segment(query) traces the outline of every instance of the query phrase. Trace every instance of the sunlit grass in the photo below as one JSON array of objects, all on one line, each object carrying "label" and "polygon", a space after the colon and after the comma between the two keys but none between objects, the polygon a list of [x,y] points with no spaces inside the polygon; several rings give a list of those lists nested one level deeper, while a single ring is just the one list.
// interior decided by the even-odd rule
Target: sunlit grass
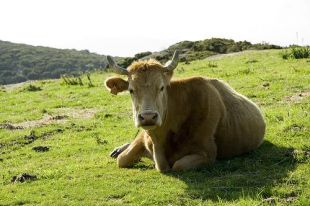
[{"label": "sunlit grass", "polygon": [[[175,78],[180,78],[199,75],[223,79],[238,91],[249,97],[260,106],[263,111],[267,124],[266,140],[262,147],[252,153],[231,159],[217,162],[211,167],[179,173],[162,174],[156,171],[151,161],[144,160],[132,169],[118,169],[115,160],[109,157],[110,151],[115,147],[131,141],[137,133],[132,121],[130,98],[128,94],[113,96],[104,88],[104,79],[114,74],[104,73],[97,73],[90,75],[94,87],[62,84],[62,80],[38,81],[30,83],[36,87],[41,87],[41,91],[28,91],[30,82],[11,90],[0,89],[0,124],[15,124],[27,121],[42,119],[46,115],[60,115],[67,108],[73,108],[77,110],[94,109],[96,114],[88,118],[68,116],[62,121],[56,121],[39,127],[13,130],[0,128],[0,205],[154,205],[267,205],[271,204],[288,205],[309,205],[310,191],[309,159],[310,151],[310,120],[309,116],[310,106],[309,96],[310,88],[310,62],[306,59],[293,59],[283,60],[278,49],[268,51],[252,51],[216,59],[195,61],[188,64],[180,64],[175,73]],[[24,173],[37,175],[37,181],[11,182],[13,176]],[[36,146],[48,146],[50,151],[40,153],[31,149]],[[35,137],[34,141],[28,136],[33,133]],[[87,76],[81,78],[87,82]]]}]

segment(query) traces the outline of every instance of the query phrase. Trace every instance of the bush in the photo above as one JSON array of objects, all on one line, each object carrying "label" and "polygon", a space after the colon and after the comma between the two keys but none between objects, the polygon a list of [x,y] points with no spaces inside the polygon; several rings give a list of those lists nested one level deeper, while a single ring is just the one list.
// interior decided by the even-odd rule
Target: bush
[{"label": "bush", "polygon": [[27,86],[22,90],[27,91],[33,91],[31,92],[36,91],[41,91],[42,90],[41,87],[30,84],[30,85]]},{"label": "bush", "polygon": [[281,55],[283,59],[288,59],[290,57],[290,53],[286,50],[283,52],[281,52]]},{"label": "bush", "polygon": [[88,73],[86,74],[88,81],[88,86],[90,87],[94,87],[94,85],[91,80],[90,73]]},{"label": "bush", "polygon": [[216,62],[213,62],[209,61],[208,63],[208,67],[213,68],[219,67],[218,66]]},{"label": "bush", "polygon": [[148,56],[152,54],[153,53],[148,51],[146,52],[142,52],[137,54],[136,53],[134,57],[137,59],[140,59],[144,57]]},{"label": "bush", "polygon": [[296,47],[292,48],[291,52],[291,56],[296,59],[307,58],[309,58],[310,54],[310,48],[308,47]]},{"label": "bush", "polygon": [[82,86],[84,85],[82,81],[81,77],[71,77],[73,76],[69,77],[65,75],[62,75],[61,78],[63,82],[63,84],[68,85],[78,85]]},{"label": "bush", "polygon": [[137,60],[137,58],[133,57],[134,58],[130,57],[126,57],[128,58],[124,58],[122,62],[119,63],[120,66],[126,68],[133,62]]},{"label": "bush", "polygon": [[293,58],[294,59],[309,58],[310,56],[310,47],[301,47],[295,46],[293,47],[289,50],[287,50],[281,53],[282,58],[285,59]]}]

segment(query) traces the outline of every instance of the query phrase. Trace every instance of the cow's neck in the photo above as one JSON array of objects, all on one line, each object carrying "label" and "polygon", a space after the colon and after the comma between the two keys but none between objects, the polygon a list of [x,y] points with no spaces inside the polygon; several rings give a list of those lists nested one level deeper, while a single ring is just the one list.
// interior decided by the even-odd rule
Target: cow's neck
[{"label": "cow's neck", "polygon": [[146,131],[147,133],[151,138],[154,144],[163,144],[166,142],[168,133],[171,132],[175,132],[179,130],[181,126],[187,118],[191,108],[190,109],[189,98],[188,94],[184,89],[186,88],[182,88],[184,85],[177,84],[172,82],[170,87],[168,90],[168,98],[167,111],[165,117],[164,117],[162,126],[157,128],[153,130]]}]

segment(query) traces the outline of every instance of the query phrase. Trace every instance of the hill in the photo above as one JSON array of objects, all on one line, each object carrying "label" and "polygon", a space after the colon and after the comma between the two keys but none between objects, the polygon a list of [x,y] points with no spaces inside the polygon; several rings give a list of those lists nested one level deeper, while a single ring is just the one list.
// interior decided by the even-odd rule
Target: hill
[{"label": "hill", "polygon": [[[0,41],[0,85],[22,82],[29,80],[48,79],[58,78],[62,75],[79,75],[83,73],[92,71],[96,69],[102,69],[106,68],[107,64],[105,56],[91,53],[87,50],[78,51],[73,49],[59,49],[37,46],[32,46],[24,44],[18,44],[4,41]],[[181,54],[181,62],[187,62],[205,58],[212,55],[242,51],[252,49],[279,49],[279,46],[267,44],[251,44],[250,42],[244,41],[236,42],[233,40],[217,38],[213,38],[200,41],[184,41],[177,43],[162,51],[158,52],[144,52],[136,54],[134,57],[118,57],[117,59],[120,65],[126,67],[135,60],[146,58],[154,58],[162,62],[167,62],[176,49],[180,50]]]},{"label": "hill", "polygon": [[235,41],[231,39],[217,38],[212,38],[198,41],[183,41],[172,45],[166,49],[158,52],[144,52],[136,54],[133,58],[126,58],[120,63],[125,67],[129,65],[132,61],[143,58],[153,58],[158,60],[163,63],[164,63],[170,59],[172,55],[175,50],[180,50],[180,62],[189,62],[194,60],[205,59],[205,58],[213,55],[231,53],[243,51],[248,50],[254,50],[277,49],[281,49],[282,47],[276,45],[265,43],[253,44],[247,41]]},{"label": "hill", "polygon": [[[132,169],[118,169],[115,160],[109,157],[109,153],[116,147],[133,140],[138,131],[133,125],[130,96],[126,91],[123,95],[114,96],[104,89],[103,80],[115,74],[97,71],[91,74],[93,86],[85,84],[68,85],[61,80],[48,80],[29,82],[13,87],[0,87],[0,205],[213,205],[241,205],[310,205],[310,138],[310,115],[310,63],[309,59],[282,59],[282,50],[240,52],[230,55],[219,55],[214,58],[193,61],[188,64],[181,62],[175,72],[175,79],[200,75],[219,78],[227,82],[238,91],[256,102],[263,111],[267,126],[265,141],[260,148],[251,153],[230,159],[218,161],[212,166],[200,169],[178,173],[173,172],[162,174],[156,171],[152,162],[144,159]],[[82,76],[82,81],[87,82],[87,76]]]},{"label": "hill", "polygon": [[28,80],[49,79],[58,78],[64,74],[75,75],[80,74],[86,71],[91,71],[96,69],[106,68],[106,60],[104,56],[89,52],[88,50],[76,51],[78,50],[59,49],[37,46],[32,46],[24,44],[18,44],[4,41],[0,41],[0,84],[8,84],[26,81]]}]

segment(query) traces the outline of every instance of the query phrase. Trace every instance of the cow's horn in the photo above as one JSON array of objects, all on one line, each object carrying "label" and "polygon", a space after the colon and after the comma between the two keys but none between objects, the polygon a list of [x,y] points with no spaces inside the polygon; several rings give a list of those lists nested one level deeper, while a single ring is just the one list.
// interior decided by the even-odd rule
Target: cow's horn
[{"label": "cow's horn", "polygon": [[179,52],[177,49],[174,53],[172,60],[168,61],[165,65],[164,68],[170,71],[174,70],[177,66],[178,65],[179,57]]},{"label": "cow's horn", "polygon": [[111,68],[112,68],[115,73],[123,75],[128,75],[129,73],[126,68],[121,67],[118,65],[117,64],[111,56],[107,56],[107,60],[110,67]]}]

